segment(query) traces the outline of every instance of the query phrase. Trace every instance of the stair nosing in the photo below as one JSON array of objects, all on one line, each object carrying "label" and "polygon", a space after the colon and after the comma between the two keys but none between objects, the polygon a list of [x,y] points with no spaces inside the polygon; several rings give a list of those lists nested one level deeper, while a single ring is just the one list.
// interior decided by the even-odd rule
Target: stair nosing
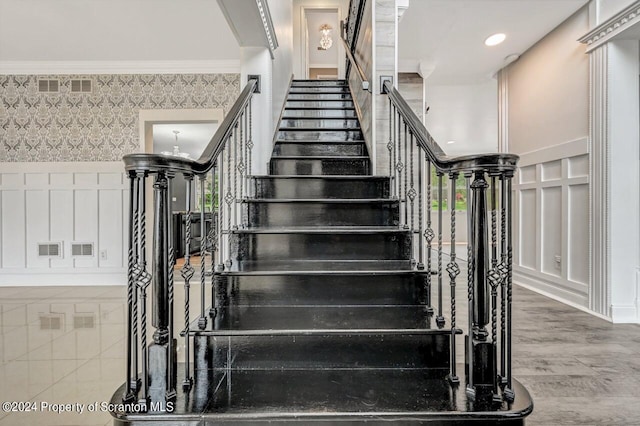
[{"label": "stair nosing", "polygon": [[[428,335],[435,334],[439,335],[452,333],[450,328],[436,329],[413,328],[409,329],[405,328],[381,329],[300,329],[294,330],[272,329],[265,330],[255,329],[233,330],[198,330],[196,326],[195,330],[190,329],[189,333],[192,335],[213,335],[236,336],[287,336],[296,335],[300,336],[305,335],[353,335],[357,334],[362,335],[387,335],[391,334],[404,335]],[[456,334],[461,334],[461,332],[456,331]]]},{"label": "stair nosing", "polygon": [[288,126],[290,127],[281,127],[277,130],[282,131],[310,131],[308,132],[317,131],[329,131],[333,132],[342,131],[361,131],[361,127],[350,127],[352,128],[338,127],[294,127]]},{"label": "stair nosing", "polygon": [[314,143],[323,144],[364,144],[367,142],[364,140],[355,140],[337,141],[333,140],[327,141],[320,140],[300,139],[293,140],[281,139],[277,139],[276,144],[280,143],[305,144],[310,144]]},{"label": "stair nosing", "polygon": [[301,198],[292,199],[288,198],[249,198],[241,201],[243,202],[266,203],[324,203],[339,204],[354,203],[358,204],[373,203],[398,203],[400,200],[385,198],[360,198],[356,199],[352,198],[309,198],[305,199]]},{"label": "stair nosing", "polygon": [[[406,230],[398,227],[391,229],[381,226],[380,229],[374,229],[370,226],[363,226],[359,229],[352,227],[348,229],[345,227],[327,227],[320,228],[288,227],[290,228],[282,227],[255,228],[239,229],[230,231],[231,234],[324,234],[337,235],[368,234],[409,234],[413,233],[410,229]],[[406,260],[404,259],[385,259],[388,260]]]},{"label": "stair nosing", "polygon": [[271,160],[277,159],[278,160],[321,160],[325,159],[336,160],[369,160],[369,156],[272,156]]},{"label": "stair nosing", "polygon": [[224,275],[243,276],[284,276],[333,275],[358,276],[358,275],[367,276],[375,276],[380,275],[385,276],[394,275],[412,275],[425,272],[424,270],[410,269],[398,269],[394,270],[384,269],[378,270],[285,270],[263,270],[241,271],[227,270],[220,273]]}]

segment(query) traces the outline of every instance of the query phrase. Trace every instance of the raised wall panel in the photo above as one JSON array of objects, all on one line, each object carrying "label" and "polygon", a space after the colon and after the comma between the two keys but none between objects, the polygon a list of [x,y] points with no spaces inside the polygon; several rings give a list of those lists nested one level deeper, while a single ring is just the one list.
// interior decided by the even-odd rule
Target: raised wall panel
[{"label": "raised wall panel", "polygon": [[52,187],[69,186],[73,185],[73,173],[49,173],[49,180]]},{"label": "raised wall panel", "polygon": [[49,177],[48,173],[25,173],[25,184],[27,187],[32,186],[44,186],[49,184]]},{"label": "raised wall panel", "polygon": [[523,190],[520,194],[520,227],[519,231],[520,259],[520,265],[534,269],[536,266],[536,231],[536,211],[537,211],[535,190]]},{"label": "raised wall panel", "polygon": [[20,186],[24,184],[24,174],[20,173],[3,173],[2,176],[2,185],[5,187],[11,187]]},{"label": "raised wall panel", "polygon": [[[74,227],[74,205],[73,190],[69,189],[65,190],[50,190],[50,209],[51,213],[50,222],[51,226],[50,233],[52,241],[64,241],[64,257],[50,260],[51,268],[69,267],[73,267],[73,260],[70,254],[70,242],[73,235]],[[67,176],[73,177],[69,173]]]},{"label": "raised wall panel", "polygon": [[77,185],[93,185],[97,184],[97,173],[74,173],[74,183]]},{"label": "raised wall panel", "polygon": [[38,243],[50,242],[49,231],[49,208],[48,191],[42,190],[29,190],[25,192],[26,210],[26,221],[29,225],[26,229],[26,256],[28,268],[40,268],[49,266],[49,257],[40,257],[38,254]]},{"label": "raised wall panel", "polygon": [[556,180],[562,178],[562,165],[560,159],[555,161],[547,162],[542,164],[542,181]]},{"label": "raised wall panel", "polygon": [[[96,247],[95,254],[98,259],[99,267],[122,267],[122,253],[125,242],[122,237],[123,222],[122,213],[123,209],[122,202],[122,190],[99,190],[99,232],[98,237],[99,243]],[[101,257],[103,252],[106,253],[106,258]]]},{"label": "raised wall panel", "polygon": [[101,185],[121,185],[123,181],[123,173],[98,173],[98,183]]},{"label": "raised wall panel", "polygon": [[557,276],[561,276],[561,268],[560,264],[556,264],[556,256],[562,257],[562,192],[561,187],[542,188],[542,248],[541,253],[542,271],[548,274]]},{"label": "raised wall panel", "polygon": [[589,216],[588,207],[589,199],[588,184],[569,186],[569,243],[568,276],[569,280],[585,284],[589,284],[589,262],[587,261],[589,257]]},{"label": "raised wall panel", "polygon": [[25,252],[25,196],[24,191],[12,190],[3,190],[2,199],[2,213],[0,216],[2,223],[2,268],[24,268],[26,263]]},{"label": "raised wall panel", "polygon": [[518,172],[520,179],[520,183],[532,183],[536,181],[536,169],[535,165],[531,166],[528,166],[520,168]]},{"label": "raised wall panel", "polygon": [[[98,221],[95,219],[98,218],[98,195],[96,190],[74,190],[74,241],[89,243],[94,243],[97,247],[98,227]],[[97,256],[83,258],[77,257],[74,260],[75,267],[98,267]]]},{"label": "raised wall panel", "polygon": [[583,155],[575,157],[569,159],[569,164],[568,177],[572,178],[575,177],[584,177],[588,176],[589,172],[589,166],[588,155]]}]

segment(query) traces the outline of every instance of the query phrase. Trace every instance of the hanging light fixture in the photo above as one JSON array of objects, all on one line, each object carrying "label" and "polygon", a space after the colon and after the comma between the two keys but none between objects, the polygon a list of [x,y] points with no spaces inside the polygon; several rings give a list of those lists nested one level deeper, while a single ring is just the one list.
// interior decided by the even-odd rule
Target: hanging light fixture
[{"label": "hanging light fixture", "polygon": [[320,44],[320,49],[325,50],[327,50],[332,47],[333,41],[331,37],[331,32],[332,28],[331,26],[327,24],[323,24],[320,28],[321,35]]},{"label": "hanging light fixture", "polygon": [[162,151],[161,154],[163,155],[167,155],[180,157],[185,158],[189,158],[189,154],[184,152],[180,152],[179,150],[178,139],[178,135],[181,131],[175,130],[171,131],[174,133],[175,137],[175,144],[173,147],[173,151]]}]

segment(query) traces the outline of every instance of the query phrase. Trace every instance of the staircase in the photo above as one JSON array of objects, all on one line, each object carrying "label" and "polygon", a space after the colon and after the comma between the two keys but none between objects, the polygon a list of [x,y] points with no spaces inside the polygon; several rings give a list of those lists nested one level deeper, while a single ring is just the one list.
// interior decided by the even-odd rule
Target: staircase
[{"label": "staircase", "polygon": [[[434,322],[428,276],[431,272],[415,267],[412,230],[400,223],[401,201],[391,195],[392,177],[371,176],[370,160],[348,86],[344,81],[294,80],[289,92],[269,167],[270,175],[251,177],[250,196],[238,201],[245,225],[229,231],[229,263],[214,279],[214,307],[205,325],[200,318],[189,327],[188,333],[193,339],[193,381],[175,396],[173,412],[117,413],[115,424],[173,424],[190,425],[284,423],[291,422],[333,424],[373,423],[494,424],[524,424],[524,417],[531,411],[531,402],[525,389],[514,381],[515,403],[486,406],[467,398],[464,386],[451,377],[451,340],[453,334],[462,334],[462,330],[440,327]],[[124,388],[114,394],[114,402],[123,401]],[[178,367],[177,377],[184,377],[184,366]]]}]

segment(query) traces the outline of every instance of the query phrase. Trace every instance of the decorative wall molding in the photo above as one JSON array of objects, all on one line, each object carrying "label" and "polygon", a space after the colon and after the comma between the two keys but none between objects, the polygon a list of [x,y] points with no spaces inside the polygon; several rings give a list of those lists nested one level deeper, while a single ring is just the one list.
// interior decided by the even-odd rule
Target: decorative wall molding
[{"label": "decorative wall molding", "polygon": [[638,0],[628,7],[619,13],[595,28],[579,39],[578,41],[587,45],[587,53],[601,46],[616,36],[640,23],[640,0]]},{"label": "decorative wall molding", "polygon": [[522,154],[513,188],[515,193],[514,213],[514,227],[516,238],[514,249],[514,282],[574,306],[581,306],[584,311],[589,309],[590,280],[589,267],[589,213],[589,166],[587,137]]},{"label": "decorative wall molding", "polygon": [[240,73],[240,60],[216,60],[186,61],[0,61],[0,75],[25,75],[80,74],[213,74]]},{"label": "decorative wall molding", "polygon": [[590,258],[591,266],[589,304],[590,309],[608,317],[611,317],[611,287],[609,270],[611,249],[609,236],[610,232],[609,225],[609,177],[610,157],[609,142],[608,73],[608,45],[604,44],[590,52],[589,109],[589,150],[590,154],[589,173],[591,179],[589,215],[590,219]]},{"label": "decorative wall molding", "polygon": [[276,35],[268,5],[265,1],[260,0],[256,0],[256,2],[267,40],[272,59],[275,57],[273,52],[278,48],[278,43]]},{"label": "decorative wall molding", "polygon": [[508,142],[509,138],[508,134],[509,122],[508,114],[509,108],[508,96],[509,78],[509,67],[505,67],[497,72],[498,90],[498,148],[499,152],[509,152]]}]

